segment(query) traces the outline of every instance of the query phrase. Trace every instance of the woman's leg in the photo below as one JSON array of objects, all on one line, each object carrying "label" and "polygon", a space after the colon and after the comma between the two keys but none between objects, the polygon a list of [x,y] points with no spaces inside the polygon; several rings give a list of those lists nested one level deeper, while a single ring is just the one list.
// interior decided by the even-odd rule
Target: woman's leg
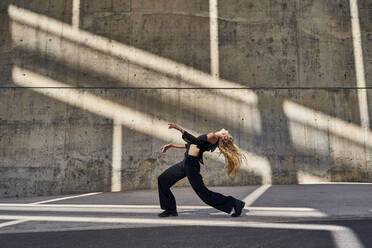
[{"label": "woman's leg", "polygon": [[176,164],[172,166],[163,172],[158,178],[158,186],[160,205],[162,209],[172,211],[176,211],[176,201],[170,189],[175,183],[185,177],[184,165],[184,161],[181,162]]},{"label": "woman's leg", "polygon": [[219,193],[211,191],[206,187],[200,174],[200,165],[197,157],[191,156],[187,156],[185,163],[185,172],[188,179],[192,187],[196,193],[201,199],[205,203],[219,210],[227,213],[231,212],[235,204],[236,199],[231,196],[225,196]]}]

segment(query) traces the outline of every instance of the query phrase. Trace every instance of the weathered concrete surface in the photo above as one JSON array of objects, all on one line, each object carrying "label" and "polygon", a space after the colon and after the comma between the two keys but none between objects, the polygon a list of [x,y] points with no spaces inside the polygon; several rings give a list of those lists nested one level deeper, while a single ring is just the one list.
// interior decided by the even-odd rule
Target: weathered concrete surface
[{"label": "weathered concrete surface", "polygon": [[[235,0],[218,2],[218,44],[220,81],[208,76],[210,69],[209,9],[208,1],[124,1],[80,0],[80,28],[72,27],[73,1],[25,1],[7,0],[0,3],[0,188],[1,197],[96,191],[109,191],[111,187],[113,134],[113,124],[116,120],[122,127],[121,163],[122,167],[122,190],[156,188],[156,177],[170,165],[182,159],[182,151],[171,151],[167,154],[161,154],[159,148],[166,142],[182,142],[173,131],[166,132],[166,122],[176,122],[196,134],[216,130],[222,127],[229,129],[242,149],[247,152],[248,160],[239,177],[232,179],[224,175],[223,164],[214,157],[208,157],[202,171],[207,185],[236,185],[268,183],[294,183],[312,181],[371,181],[371,133],[361,128],[349,7],[348,1],[301,1],[297,0],[267,1]],[[366,81],[366,87],[370,86],[372,59],[371,2],[358,0]],[[367,88],[367,99],[372,92]]]}]

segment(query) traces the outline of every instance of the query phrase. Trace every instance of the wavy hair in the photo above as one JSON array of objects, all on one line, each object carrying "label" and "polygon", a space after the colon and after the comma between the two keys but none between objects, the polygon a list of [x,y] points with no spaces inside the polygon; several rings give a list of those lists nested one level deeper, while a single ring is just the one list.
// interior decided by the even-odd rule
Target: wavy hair
[{"label": "wavy hair", "polygon": [[225,160],[225,166],[227,174],[227,175],[231,175],[235,176],[239,173],[241,164],[242,164],[243,155],[239,148],[234,142],[232,137],[228,135],[227,139],[219,138],[218,142],[218,146],[220,151],[224,156]]}]

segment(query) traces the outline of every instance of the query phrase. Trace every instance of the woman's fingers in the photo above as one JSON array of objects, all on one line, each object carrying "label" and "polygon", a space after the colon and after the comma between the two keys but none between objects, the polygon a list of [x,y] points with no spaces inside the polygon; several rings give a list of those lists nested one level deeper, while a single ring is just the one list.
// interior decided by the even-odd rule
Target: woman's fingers
[{"label": "woman's fingers", "polygon": [[166,152],[169,147],[168,145],[163,145],[165,146],[161,147],[161,151],[164,152]]},{"label": "woman's fingers", "polygon": [[168,128],[171,129],[172,128],[176,128],[177,126],[177,125],[173,123],[169,123],[171,124],[168,124]]}]

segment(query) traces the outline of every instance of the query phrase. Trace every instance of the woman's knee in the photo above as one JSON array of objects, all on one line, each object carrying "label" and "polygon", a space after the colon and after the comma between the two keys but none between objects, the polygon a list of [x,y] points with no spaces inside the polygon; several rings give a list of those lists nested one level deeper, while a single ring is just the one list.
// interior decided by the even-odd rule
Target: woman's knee
[{"label": "woman's knee", "polygon": [[158,183],[160,184],[164,182],[165,178],[164,174],[162,174],[158,176]]},{"label": "woman's knee", "polygon": [[158,184],[161,185],[168,186],[170,183],[170,181],[167,175],[163,173],[164,174],[159,175],[158,178]]}]

